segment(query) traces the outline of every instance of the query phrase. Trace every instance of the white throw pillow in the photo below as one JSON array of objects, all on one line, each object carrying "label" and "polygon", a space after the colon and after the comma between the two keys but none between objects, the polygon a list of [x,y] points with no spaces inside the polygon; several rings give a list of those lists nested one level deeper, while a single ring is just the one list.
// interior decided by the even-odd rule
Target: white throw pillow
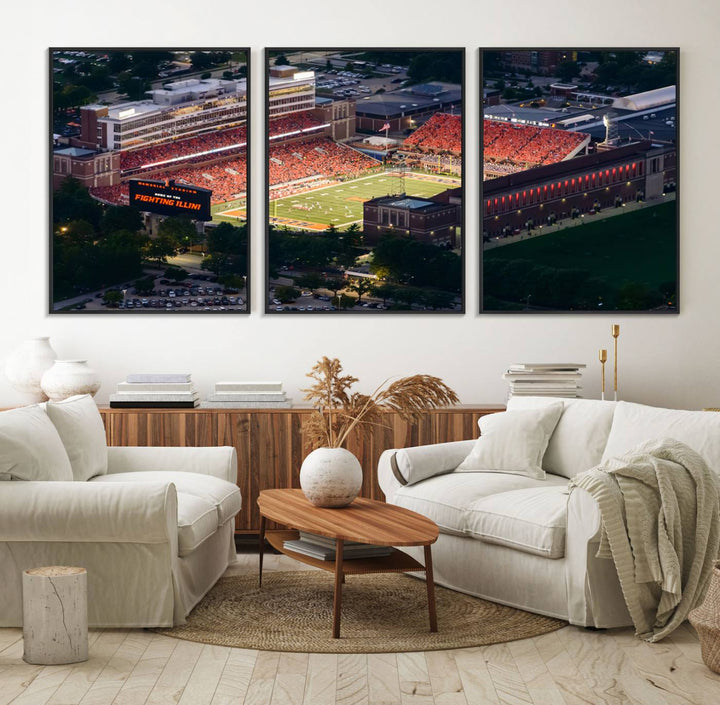
[{"label": "white throw pillow", "polygon": [[101,416],[91,395],[80,395],[58,402],[46,402],[46,413],[55,427],[61,439],[71,463],[73,476],[76,481],[86,481],[92,477],[107,474],[108,458],[105,429]]},{"label": "white throw pillow", "polygon": [[720,413],[660,408],[634,403],[620,401],[617,405],[607,444],[602,458],[602,462],[614,457],[620,457],[645,441],[662,438],[672,438],[687,445],[700,454],[714,473],[720,477]]},{"label": "white throw pillow", "polygon": [[0,412],[0,479],[9,480],[40,480],[73,481],[73,473],[69,458],[58,433],[44,410],[36,405]]},{"label": "white throw pillow", "polygon": [[455,472],[499,472],[524,475],[538,479],[545,479],[545,473],[542,467],[542,460],[551,435],[557,424],[563,411],[563,403],[553,403],[541,409],[510,411],[491,414],[481,417],[478,422],[481,433],[468,457],[460,464]]},{"label": "white throw pillow", "polygon": [[[592,468],[600,463],[609,435],[616,403],[611,401],[604,401],[589,399],[563,399],[564,411],[550,439],[542,464],[546,472],[571,478],[580,472]],[[550,403],[558,403],[551,397],[529,397],[517,396],[510,399],[507,406],[508,411],[545,407]]]}]

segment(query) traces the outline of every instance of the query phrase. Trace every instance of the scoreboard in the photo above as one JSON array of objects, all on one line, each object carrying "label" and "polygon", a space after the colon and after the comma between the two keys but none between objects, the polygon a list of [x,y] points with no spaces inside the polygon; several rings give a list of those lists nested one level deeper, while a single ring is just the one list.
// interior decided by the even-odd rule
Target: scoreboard
[{"label": "scoreboard", "polygon": [[172,181],[135,180],[129,180],[129,204],[138,208],[139,210],[168,216],[188,216],[195,220],[207,221],[211,220],[211,190],[193,186],[176,184]]}]

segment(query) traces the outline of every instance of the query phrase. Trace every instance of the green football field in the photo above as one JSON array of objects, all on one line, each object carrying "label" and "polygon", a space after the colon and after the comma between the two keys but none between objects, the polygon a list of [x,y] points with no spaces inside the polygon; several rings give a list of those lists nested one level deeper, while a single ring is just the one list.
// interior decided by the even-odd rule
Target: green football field
[{"label": "green football field", "polygon": [[428,197],[461,185],[460,180],[443,177],[407,177],[403,179],[392,173],[385,172],[287,197],[270,202],[270,221],[277,225],[285,225],[291,228],[314,230],[323,230],[332,223],[338,228],[344,228],[355,222],[362,222],[363,202],[375,197],[398,193],[404,190],[408,196]]}]

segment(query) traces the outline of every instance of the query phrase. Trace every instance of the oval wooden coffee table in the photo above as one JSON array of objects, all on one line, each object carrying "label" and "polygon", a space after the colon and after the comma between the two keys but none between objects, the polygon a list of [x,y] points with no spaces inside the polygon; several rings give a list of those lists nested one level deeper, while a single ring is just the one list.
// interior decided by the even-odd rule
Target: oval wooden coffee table
[{"label": "oval wooden coffee table", "polygon": [[[431,545],[438,538],[438,526],[428,518],[403,508],[370,499],[358,498],[345,508],[321,508],[313,506],[299,489],[272,489],[261,492],[257,501],[261,517],[259,555],[259,580],[261,586],[265,537],[275,549],[299,561],[335,573],[332,636],[339,639],[342,590],[345,575],[375,573],[425,571],[427,589],[430,631],[437,632],[437,621],[432,564]],[[336,539],[336,557],[334,561],[325,561],[285,549],[283,542],[299,538],[297,529]],[[403,552],[394,549],[389,556],[347,560],[343,561],[343,545],[346,540],[384,546],[424,546],[425,566]],[[267,519],[288,527],[288,530],[265,531]]]}]

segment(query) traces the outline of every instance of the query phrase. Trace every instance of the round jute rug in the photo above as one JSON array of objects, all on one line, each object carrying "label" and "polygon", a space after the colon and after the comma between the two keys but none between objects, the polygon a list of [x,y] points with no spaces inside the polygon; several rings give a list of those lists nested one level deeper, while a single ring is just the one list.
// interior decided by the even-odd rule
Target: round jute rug
[{"label": "round jute rug", "polygon": [[283,652],[360,653],[424,651],[484,645],[532,637],[561,628],[566,622],[493,603],[436,586],[438,633],[429,633],[426,585],[423,581],[399,574],[349,575],[343,587],[340,639],[331,639],[333,593],[333,575],[322,571],[295,571],[291,572],[265,572],[262,586],[259,590],[257,575],[224,576],[190,614],[185,625],[156,631],[175,638],[211,644]]}]

